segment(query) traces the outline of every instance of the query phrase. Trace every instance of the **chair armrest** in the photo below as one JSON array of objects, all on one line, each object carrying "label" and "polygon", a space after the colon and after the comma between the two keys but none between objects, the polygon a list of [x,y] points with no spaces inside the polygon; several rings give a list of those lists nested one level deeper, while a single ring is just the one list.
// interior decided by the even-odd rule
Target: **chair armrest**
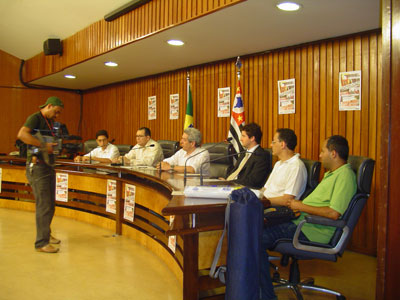
[{"label": "chair armrest", "polygon": [[[349,235],[349,228],[343,220],[332,220],[327,218],[316,216],[310,216],[312,215],[304,217],[306,218],[300,222],[297,227],[293,240],[293,245],[295,249],[306,251],[318,253],[331,254],[336,254],[340,252]],[[343,231],[339,241],[334,247],[328,247],[330,248],[315,246],[317,245],[306,245],[301,243],[298,238],[300,234],[301,230],[305,223],[310,223],[338,227],[343,229]]]},{"label": "chair armrest", "polygon": [[313,215],[308,215],[304,217],[307,223],[323,225],[327,226],[331,226],[339,228],[343,228],[346,226],[346,222],[343,220],[334,220],[327,218],[319,216]]}]

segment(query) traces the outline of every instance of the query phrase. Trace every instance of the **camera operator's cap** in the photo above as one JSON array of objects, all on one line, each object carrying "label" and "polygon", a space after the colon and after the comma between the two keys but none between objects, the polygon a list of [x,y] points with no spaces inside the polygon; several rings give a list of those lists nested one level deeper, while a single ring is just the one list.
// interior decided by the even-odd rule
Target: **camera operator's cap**
[{"label": "camera operator's cap", "polygon": [[64,106],[63,102],[59,98],[55,96],[52,96],[47,99],[46,103],[40,106],[39,107],[39,108],[43,108],[49,104],[52,104],[54,106],[59,106],[63,108],[64,108]]}]

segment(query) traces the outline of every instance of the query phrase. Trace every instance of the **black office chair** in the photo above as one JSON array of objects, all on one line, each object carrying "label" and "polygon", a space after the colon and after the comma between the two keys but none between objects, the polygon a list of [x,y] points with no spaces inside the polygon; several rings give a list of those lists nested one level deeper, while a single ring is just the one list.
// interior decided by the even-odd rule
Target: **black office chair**
[{"label": "black office chair", "polygon": [[307,179],[306,188],[301,197],[301,200],[305,199],[316,187],[318,185],[319,181],[321,167],[321,163],[319,161],[311,160],[303,158],[300,158],[303,162],[306,168],[307,172]]},{"label": "black office chair", "polygon": [[273,160],[272,149],[270,148],[264,148],[265,151],[267,156],[268,156],[269,160],[269,169],[271,173],[272,170],[272,166]]},{"label": "black office chair", "polygon": [[[303,162],[307,171],[307,178],[305,191],[303,193],[300,198],[302,200],[306,198],[317,186],[319,182],[319,179],[321,167],[321,163],[319,161],[311,160],[303,158],[300,158]],[[273,278],[277,279],[281,278],[278,272],[278,268],[272,261],[280,260],[282,266],[287,266],[289,261],[289,256],[284,255],[280,258],[276,256],[269,256],[270,260],[270,265],[274,270]],[[265,150],[270,152],[272,156],[271,148],[266,148]]]},{"label": "black office chair", "polygon": [[84,148],[83,146],[84,153],[88,153],[94,149],[98,146],[96,139],[90,139],[84,142]]},{"label": "black office chair", "polygon": [[180,149],[179,143],[178,141],[164,140],[159,140],[156,142],[158,142],[162,149],[164,157],[165,158],[171,157],[173,155]]},{"label": "black office chair", "polygon": [[133,146],[132,145],[124,144],[118,144],[120,145],[115,145],[118,149],[121,157],[122,156],[123,156],[129,152]]},{"label": "black office chair", "polygon": [[210,174],[210,178],[217,178],[221,177],[226,178],[228,173],[233,167],[233,156],[225,157],[228,155],[232,155],[234,152],[232,144],[228,143],[227,144],[205,143],[201,147],[209,149],[210,159]]},{"label": "black office chair", "polygon": [[[366,157],[356,156],[350,156],[348,160],[356,174],[357,186],[357,192],[352,198],[347,209],[340,219],[334,220],[322,217],[309,215],[298,226],[293,240],[289,239],[279,239],[270,250],[282,253],[284,255],[288,255],[292,260],[290,267],[290,271],[289,280],[273,277],[273,282],[279,283],[273,287],[276,289],[291,288],[298,299],[303,299],[300,288],[313,290],[335,295],[337,299],[346,299],[341,293],[329,289],[314,285],[314,279],[311,278],[301,281],[298,260],[321,259],[335,262],[337,258],[342,256],[369,196],[374,168],[374,160]],[[322,244],[314,242],[299,242],[298,237],[302,227],[305,222],[329,226],[333,226],[337,228],[331,240],[328,244]]]}]

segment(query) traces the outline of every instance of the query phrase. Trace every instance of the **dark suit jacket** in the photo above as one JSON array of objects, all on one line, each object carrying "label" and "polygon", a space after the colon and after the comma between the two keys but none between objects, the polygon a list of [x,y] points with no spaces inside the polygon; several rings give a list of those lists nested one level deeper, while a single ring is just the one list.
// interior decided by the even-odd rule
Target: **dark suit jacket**
[{"label": "dark suit jacket", "polygon": [[[248,160],[243,168],[234,182],[251,188],[256,188],[258,189],[263,187],[271,170],[271,160],[270,154],[265,151],[260,145],[257,148]],[[237,169],[240,164],[241,160],[246,156],[243,153],[239,158],[235,166],[229,173],[227,177]]]}]

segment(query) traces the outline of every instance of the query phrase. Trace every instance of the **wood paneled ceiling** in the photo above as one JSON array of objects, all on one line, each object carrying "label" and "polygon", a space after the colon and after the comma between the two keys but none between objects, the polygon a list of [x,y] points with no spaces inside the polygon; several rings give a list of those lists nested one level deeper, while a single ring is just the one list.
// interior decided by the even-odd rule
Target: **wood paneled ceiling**
[{"label": "wood paneled ceiling", "polygon": [[[136,78],[228,58],[339,36],[380,28],[380,0],[297,0],[303,6],[299,12],[293,13],[280,11],[275,6],[278,1],[272,0],[248,0],[243,2],[149,36],[125,46],[65,69],[60,72],[35,80],[33,84],[84,90],[112,83]],[[1,2],[0,9],[2,16],[7,14],[3,8],[7,2],[30,12],[25,19],[31,30],[7,23],[0,18],[0,28],[7,28],[7,34],[0,33],[0,49],[18,57],[27,58],[40,52],[44,39],[57,36],[62,39],[74,33],[66,31],[67,24],[75,23],[86,28],[88,19],[93,24],[95,16],[88,16],[81,12],[91,6],[103,8],[97,11],[98,20],[109,12],[127,1],[102,1],[96,0],[74,1],[61,0],[53,1],[36,1],[26,7],[28,0],[6,0]],[[182,39],[186,44],[181,47],[172,47],[165,43],[170,39]],[[106,68],[103,62],[112,60],[120,65],[116,68]],[[14,8],[12,22],[21,22],[21,18]],[[66,80],[63,75],[72,73],[78,77],[73,80]],[[29,46],[23,47],[21,41],[29,37]],[[51,21],[43,22],[48,14],[52,14]],[[82,28],[73,28],[75,32]]]}]

